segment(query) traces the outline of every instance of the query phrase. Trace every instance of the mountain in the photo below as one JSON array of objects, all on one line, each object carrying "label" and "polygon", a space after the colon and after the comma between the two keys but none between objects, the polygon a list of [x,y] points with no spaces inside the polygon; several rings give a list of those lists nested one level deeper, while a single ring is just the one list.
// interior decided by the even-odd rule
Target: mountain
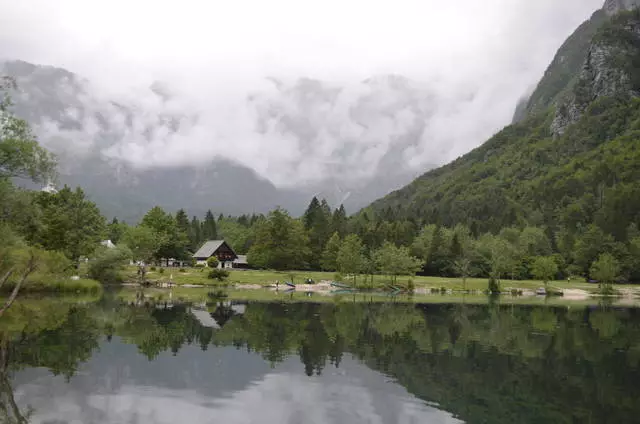
[{"label": "mountain", "polygon": [[[384,75],[371,78],[350,87],[306,78],[289,81],[271,77],[243,99],[229,119],[218,110],[197,107],[169,84],[159,82],[124,93],[115,93],[65,69],[36,65],[22,61],[0,62],[0,73],[15,78],[19,90],[12,94],[16,114],[30,122],[42,144],[59,156],[60,184],[81,185],[107,216],[115,216],[130,222],[135,221],[156,204],[173,211],[183,207],[193,214],[202,215],[207,209],[226,214],[262,212],[281,206],[300,215],[313,195],[325,197],[333,205],[344,203],[349,210],[356,210],[411,181],[418,174],[405,166],[405,152],[420,143],[438,101],[428,88],[401,76]],[[288,153],[274,155],[285,159],[273,165],[262,157],[272,150]]]},{"label": "mountain", "polygon": [[505,128],[478,148],[443,167],[427,172],[407,186],[375,202],[366,210],[427,223],[440,223],[448,226],[464,222],[477,232],[498,231],[506,226],[527,224],[545,226],[558,243],[560,234],[570,237],[593,223],[619,240],[625,240],[630,224],[640,225],[640,14],[637,1],[607,1],[605,7],[580,27],[563,45],[539,84],[526,103],[519,106],[516,123]]}]

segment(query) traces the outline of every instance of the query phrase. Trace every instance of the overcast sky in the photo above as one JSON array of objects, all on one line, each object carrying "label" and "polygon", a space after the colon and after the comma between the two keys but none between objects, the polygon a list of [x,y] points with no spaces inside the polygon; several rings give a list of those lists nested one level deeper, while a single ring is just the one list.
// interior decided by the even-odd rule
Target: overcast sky
[{"label": "overcast sky", "polygon": [[[348,86],[375,74],[397,73],[432,87],[447,104],[448,113],[438,116],[429,125],[434,131],[424,135],[411,153],[415,168],[434,162],[442,163],[482,143],[486,138],[510,121],[517,99],[537,83],[559,46],[575,28],[601,6],[604,0],[311,0],[237,0],[233,1],[175,0],[0,0],[0,57],[63,67],[86,76],[106,90],[118,93],[159,80],[167,81],[202,111],[214,92],[216,110],[202,116],[218,116],[220,108],[240,103],[247,93],[260,88],[264,76],[317,78]],[[283,143],[295,153],[256,151],[260,140],[246,141],[246,133],[230,129],[223,131],[229,137],[239,133],[238,143],[246,143],[233,159],[251,167],[278,184],[291,183],[293,176],[276,171],[299,158],[297,141]],[[180,164],[203,159],[172,148],[170,157],[155,158],[160,166],[175,160]],[[162,140],[165,145],[188,142],[211,143],[192,134],[185,138]],[[208,133],[215,125],[243,125],[239,119],[228,119],[223,123],[212,121],[197,133]],[[122,150],[135,145],[141,156],[147,155],[137,140],[123,140]],[[371,156],[374,163],[383,154],[379,139]],[[476,99],[467,102],[457,96],[461,92]],[[217,155],[214,148],[207,150],[207,158]],[[331,149],[317,149],[316,155]]]}]

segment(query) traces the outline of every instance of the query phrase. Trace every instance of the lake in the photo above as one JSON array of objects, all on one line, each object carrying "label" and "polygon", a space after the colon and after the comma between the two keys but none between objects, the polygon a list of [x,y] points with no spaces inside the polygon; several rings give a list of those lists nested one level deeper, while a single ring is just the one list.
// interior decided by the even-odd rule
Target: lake
[{"label": "lake", "polygon": [[265,423],[579,423],[640,423],[640,310],[599,307],[551,307],[506,305],[422,304],[343,302],[317,304],[308,302],[239,303],[216,301],[203,305],[135,305],[107,299],[77,303],[69,299],[20,300],[0,321],[0,423]]}]

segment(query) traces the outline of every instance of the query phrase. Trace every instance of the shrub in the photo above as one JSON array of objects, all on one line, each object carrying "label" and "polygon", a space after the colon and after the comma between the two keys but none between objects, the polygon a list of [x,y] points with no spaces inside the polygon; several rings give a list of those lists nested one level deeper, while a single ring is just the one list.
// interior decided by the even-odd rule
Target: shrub
[{"label": "shrub", "polygon": [[333,277],[334,281],[337,282],[341,282],[343,281],[343,277],[341,273],[337,272],[336,272]]},{"label": "shrub", "polygon": [[179,272],[184,273],[186,272],[186,269],[185,268],[181,268],[180,267]]},{"label": "shrub", "polygon": [[208,278],[213,279],[215,279],[219,281],[223,281],[227,278],[229,277],[229,273],[227,270],[214,268],[209,273]]},{"label": "shrub", "polygon": [[90,278],[99,281],[109,283],[117,282],[119,278],[118,272],[127,264],[132,253],[126,248],[118,247],[119,248],[109,249],[105,248],[98,251],[95,259],[89,263],[88,272]]},{"label": "shrub", "polygon": [[196,268],[201,268],[201,269],[205,267],[205,265],[201,263],[197,263],[193,266]]},{"label": "shrub", "polygon": [[150,271],[154,271],[154,272],[158,269],[154,266],[151,266],[150,269]]},{"label": "shrub", "polygon": [[210,268],[217,268],[219,264],[219,260],[214,256],[213,256],[207,259],[207,266]]},{"label": "shrub", "polygon": [[162,274],[166,271],[165,270],[164,268],[160,268],[159,271],[160,274]]}]

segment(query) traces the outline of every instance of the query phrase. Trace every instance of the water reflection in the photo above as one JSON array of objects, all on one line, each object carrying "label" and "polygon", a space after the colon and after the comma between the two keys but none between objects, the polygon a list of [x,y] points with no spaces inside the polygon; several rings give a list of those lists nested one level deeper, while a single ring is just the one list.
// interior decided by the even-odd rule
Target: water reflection
[{"label": "water reflection", "polygon": [[20,305],[1,323],[0,405],[5,422],[159,423],[181,421],[197,423],[221,422],[242,423],[366,423],[535,422],[636,422],[640,409],[637,384],[640,353],[640,312],[632,309],[556,308],[501,306],[369,304],[255,303],[244,305],[219,302],[203,307],[159,305],[135,306],[105,302],[87,305],[58,304],[50,316],[41,313],[43,305]]}]

